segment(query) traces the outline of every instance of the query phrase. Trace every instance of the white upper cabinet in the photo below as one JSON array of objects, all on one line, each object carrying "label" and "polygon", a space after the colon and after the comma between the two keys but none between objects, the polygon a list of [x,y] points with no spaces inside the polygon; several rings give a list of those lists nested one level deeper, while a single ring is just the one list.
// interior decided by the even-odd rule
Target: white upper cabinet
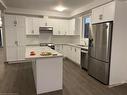
[{"label": "white upper cabinet", "polygon": [[105,5],[98,7],[92,10],[92,24],[97,23],[109,21],[113,21],[114,20],[115,6],[115,2],[110,2],[112,3],[109,3]]},{"label": "white upper cabinet", "polygon": [[75,35],[75,19],[71,19],[69,22],[69,33],[67,34],[71,35]]},{"label": "white upper cabinet", "polygon": [[58,19],[49,19],[48,22],[48,26],[52,26],[53,28],[53,35],[67,35],[68,30],[69,32],[68,25],[69,25],[68,20]]},{"label": "white upper cabinet", "polygon": [[39,35],[39,27],[44,26],[43,20],[40,18],[31,17],[27,17],[26,20],[26,35]]},{"label": "white upper cabinet", "polygon": [[39,27],[48,27],[46,26],[51,27],[53,27],[53,35],[78,35],[79,33],[77,32],[80,32],[75,29],[79,28],[75,26],[78,26],[78,22],[76,25],[76,19],[67,20],[65,19],[54,19],[50,18],[46,19],[31,17],[26,17],[26,35],[40,35],[39,31]]},{"label": "white upper cabinet", "polygon": [[113,21],[114,20],[115,12],[115,2],[110,2],[112,3],[109,3],[105,5],[104,6],[104,14],[103,12],[104,16],[104,21]]},{"label": "white upper cabinet", "polygon": [[92,23],[96,23],[103,22],[103,11],[104,7],[102,6],[97,8],[96,8],[92,10]]},{"label": "white upper cabinet", "polygon": [[80,34],[79,29],[80,25],[79,27],[79,19],[75,18],[74,18],[70,20],[69,21],[69,28],[68,35],[79,35]]}]

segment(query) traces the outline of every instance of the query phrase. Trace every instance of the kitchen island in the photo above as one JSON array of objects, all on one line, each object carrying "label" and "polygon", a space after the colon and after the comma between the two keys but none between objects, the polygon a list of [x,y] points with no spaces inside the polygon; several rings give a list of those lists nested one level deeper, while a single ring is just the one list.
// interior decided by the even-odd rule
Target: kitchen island
[{"label": "kitchen island", "polygon": [[32,66],[33,72],[35,83],[37,94],[47,93],[49,92],[58,91],[63,89],[63,58],[62,54],[59,53],[54,50],[53,50],[48,47],[32,46],[27,46],[26,49],[26,53],[25,58],[28,60],[32,61]]}]

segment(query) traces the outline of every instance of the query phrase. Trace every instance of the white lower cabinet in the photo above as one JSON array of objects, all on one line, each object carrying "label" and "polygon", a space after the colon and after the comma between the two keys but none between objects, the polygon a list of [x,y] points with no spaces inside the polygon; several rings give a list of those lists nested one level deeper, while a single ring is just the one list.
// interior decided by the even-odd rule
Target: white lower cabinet
[{"label": "white lower cabinet", "polygon": [[58,52],[63,54],[63,45],[59,44],[57,45],[55,45],[55,50]]},{"label": "white lower cabinet", "polygon": [[81,56],[81,48],[78,48],[74,46],[68,45],[56,45],[55,48],[56,51],[63,54],[64,56],[76,63],[80,65],[80,62],[81,58],[80,60]]}]

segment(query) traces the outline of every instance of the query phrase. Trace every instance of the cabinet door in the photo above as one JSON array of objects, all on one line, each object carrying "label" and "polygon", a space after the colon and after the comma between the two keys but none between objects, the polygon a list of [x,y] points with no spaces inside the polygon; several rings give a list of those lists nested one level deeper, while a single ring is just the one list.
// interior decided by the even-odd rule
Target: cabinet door
[{"label": "cabinet door", "polygon": [[33,30],[34,34],[33,32],[34,35],[39,35],[39,31],[40,23],[40,19],[38,18],[33,18],[33,24],[32,28],[33,26]]},{"label": "cabinet door", "polygon": [[67,57],[72,60],[72,54],[73,56],[72,51],[72,47],[70,46],[68,46],[68,56]]},{"label": "cabinet door", "polygon": [[103,6],[96,8],[92,10],[92,23],[98,23],[103,22],[103,14],[104,6]]},{"label": "cabinet door", "polygon": [[62,21],[61,20],[57,20],[57,25],[58,31],[58,35],[63,35],[62,30],[63,29],[61,23],[62,25]]},{"label": "cabinet door", "polygon": [[49,19],[49,25],[53,27],[53,35],[59,35],[59,24],[57,19]]},{"label": "cabinet door", "polygon": [[70,53],[69,51],[70,55],[69,56],[72,61],[75,61],[74,57],[75,59],[75,48],[71,46],[70,47]]},{"label": "cabinet door", "polygon": [[75,59],[77,59],[74,61],[80,65],[81,55],[81,49],[80,48],[76,48],[75,58],[76,57]]},{"label": "cabinet door", "polygon": [[5,27],[11,27],[11,28],[15,26],[16,22],[16,17],[12,15],[5,15],[5,20],[4,18],[5,22]]},{"label": "cabinet door", "polygon": [[23,27],[24,29],[25,25],[25,21],[26,23],[25,16],[15,16],[16,18],[16,27],[19,28]]},{"label": "cabinet door", "polygon": [[55,45],[55,50],[60,53],[60,45]]},{"label": "cabinet door", "polygon": [[63,45],[63,53],[66,58],[68,54],[68,50],[67,45]]},{"label": "cabinet door", "polygon": [[113,21],[114,20],[115,10],[115,2],[110,2],[112,3],[109,3],[105,5],[104,6],[104,15],[103,13],[104,17],[104,21]]},{"label": "cabinet door", "polygon": [[63,25],[64,29],[64,35],[68,35],[69,29],[69,21],[68,20],[64,20],[64,27]]},{"label": "cabinet door", "polygon": [[71,19],[69,23],[69,35],[75,35],[75,19]]},{"label": "cabinet door", "polygon": [[16,61],[17,59],[17,46],[6,46],[6,53],[7,61]]},{"label": "cabinet door", "polygon": [[27,17],[26,20],[26,35],[34,35],[33,24],[33,18],[31,17]]},{"label": "cabinet door", "polygon": [[17,35],[17,39],[18,43],[17,42],[18,46],[25,46],[26,44],[26,38],[25,31],[25,27],[20,27],[22,28],[16,28]]},{"label": "cabinet door", "polygon": [[18,46],[17,49],[17,60],[25,60],[25,46]]},{"label": "cabinet door", "polygon": [[75,35],[80,35],[80,25],[81,27],[80,22],[80,18],[79,17],[75,19]]}]

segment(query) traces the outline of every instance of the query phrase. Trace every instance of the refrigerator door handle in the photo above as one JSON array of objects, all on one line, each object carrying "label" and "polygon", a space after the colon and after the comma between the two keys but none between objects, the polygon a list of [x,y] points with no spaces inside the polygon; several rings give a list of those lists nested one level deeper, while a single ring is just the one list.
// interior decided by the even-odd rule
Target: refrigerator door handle
[{"label": "refrigerator door handle", "polygon": [[107,23],[106,29],[107,33],[107,41],[106,54],[106,58],[108,61],[109,57],[109,37],[110,33],[109,35],[110,29],[110,23]]},{"label": "refrigerator door handle", "polygon": [[89,39],[89,47],[93,47],[93,39]]}]

